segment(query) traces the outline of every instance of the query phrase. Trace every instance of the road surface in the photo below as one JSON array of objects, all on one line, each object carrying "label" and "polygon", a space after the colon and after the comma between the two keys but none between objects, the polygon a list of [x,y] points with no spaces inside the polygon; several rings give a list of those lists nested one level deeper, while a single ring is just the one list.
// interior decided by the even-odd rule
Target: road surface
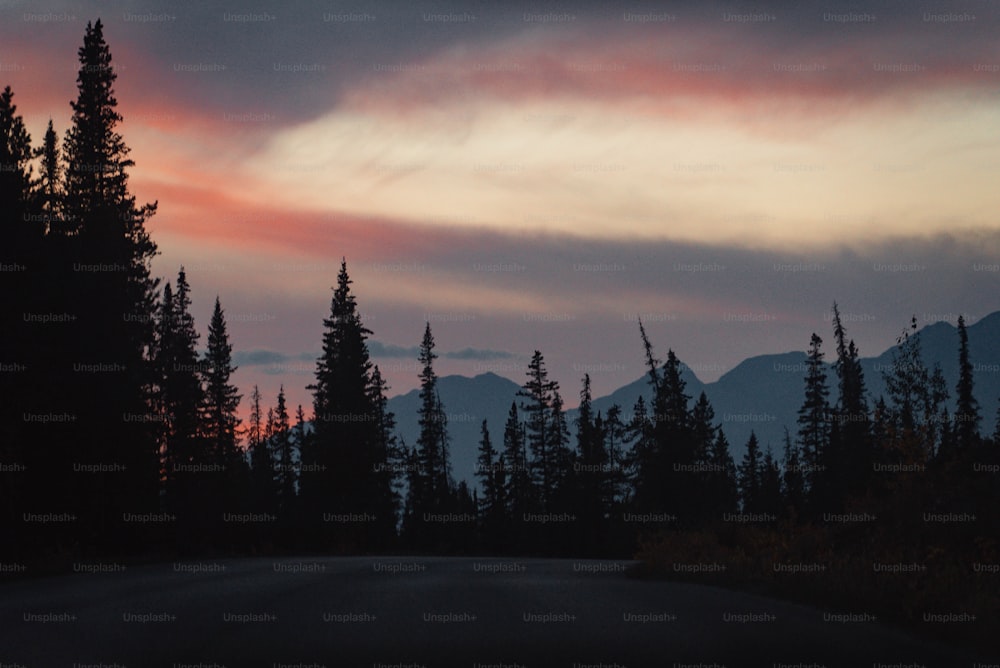
[{"label": "road surface", "polygon": [[0,583],[0,667],[130,668],[253,667],[279,668],[360,666],[383,668],[462,666],[469,668],[596,668],[748,666],[779,668],[832,666],[973,668],[974,658],[881,626],[879,622],[832,620],[821,611],[747,594],[692,584],[633,580],[623,574],[630,562],[521,559],[397,557],[197,560],[135,567],[96,562],[76,564],[74,574]]}]

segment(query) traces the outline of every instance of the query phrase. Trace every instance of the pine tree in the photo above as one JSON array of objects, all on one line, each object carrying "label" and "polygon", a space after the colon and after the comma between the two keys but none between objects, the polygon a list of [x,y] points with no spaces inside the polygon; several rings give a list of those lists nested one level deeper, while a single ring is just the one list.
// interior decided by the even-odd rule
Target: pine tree
[{"label": "pine tree", "polygon": [[888,399],[886,403],[891,438],[887,445],[889,449],[887,455],[894,463],[925,464],[936,455],[940,440],[940,411],[947,398],[947,389],[940,368],[928,369],[923,359],[920,337],[916,335],[917,323],[915,316],[911,320],[909,331],[905,331],[897,339],[897,345],[893,351],[891,365],[883,373]]},{"label": "pine tree", "polygon": [[973,369],[969,356],[969,342],[964,317],[960,315],[958,319],[959,351],[959,376],[956,387],[957,407],[954,419],[956,428],[956,443],[960,452],[967,452],[978,442],[979,434],[979,424],[981,420],[979,405],[974,395]]},{"label": "pine tree", "polygon": [[[47,345],[39,330],[24,321],[25,313],[38,312],[39,273],[36,268],[41,258],[42,229],[31,221],[33,212],[30,206],[31,158],[31,139],[13,101],[13,91],[8,85],[0,95],[0,229],[5,237],[0,247],[0,292],[5,303],[0,310],[0,345],[7,360],[28,370],[36,379],[45,367],[44,360],[60,349]],[[45,428],[33,428],[23,421],[22,414],[58,404],[47,390],[56,388],[33,388],[37,383],[23,383],[24,372],[12,373],[3,372],[0,377],[0,460],[26,467],[24,471],[0,471],[0,533],[8,537],[0,549],[0,556],[29,542],[21,539],[30,531],[21,520],[23,510],[43,508],[40,500],[52,493],[71,485],[69,451],[65,439]],[[47,462],[39,455],[45,451]]]},{"label": "pine tree", "polygon": [[833,304],[833,320],[837,357],[834,367],[838,380],[838,399],[832,411],[834,429],[831,434],[831,455],[828,459],[828,474],[833,488],[837,490],[832,501],[840,506],[846,496],[862,494],[872,483],[874,454],[870,438],[870,425],[863,373],[857,349],[853,340],[848,341],[837,304]]},{"label": "pine tree", "polygon": [[710,454],[710,465],[712,473],[711,483],[709,486],[710,492],[708,496],[710,506],[719,515],[736,511],[739,503],[739,490],[736,465],[731,454],[728,441],[722,429],[718,429]]},{"label": "pine tree", "polygon": [[[551,459],[550,469],[552,489],[550,503],[553,510],[564,512],[572,511],[573,491],[575,484],[575,459],[574,452],[569,446],[570,435],[561,395],[556,388],[553,393],[548,434],[550,441],[546,450]],[[600,444],[603,450],[603,438]]]},{"label": "pine tree", "polygon": [[747,513],[755,513],[762,512],[763,499],[762,494],[762,487],[763,481],[761,480],[762,462],[759,444],[755,433],[751,431],[744,456],[738,468],[738,482],[743,511]]},{"label": "pine tree", "polygon": [[760,482],[760,511],[776,518],[782,511],[784,506],[781,482],[781,472],[769,444],[761,463],[761,467],[759,476]]},{"label": "pine tree", "polygon": [[805,501],[805,479],[803,473],[803,467],[798,446],[794,443],[786,427],[782,463],[782,485],[786,508],[797,518],[801,515]]},{"label": "pine tree", "polygon": [[553,441],[551,419],[552,405],[555,393],[558,389],[558,382],[549,380],[543,357],[540,351],[535,350],[528,366],[527,379],[517,395],[526,399],[520,407],[527,412],[527,444],[531,456],[529,462],[532,480],[542,512],[549,510],[556,480],[556,456],[552,449]]},{"label": "pine tree", "polygon": [[505,476],[507,485],[504,495],[508,505],[507,514],[519,522],[523,515],[535,506],[534,491],[531,479],[526,450],[526,443],[524,428],[520,421],[516,402],[512,402],[504,428],[504,448],[502,456],[505,462]]},{"label": "pine tree", "polygon": [[421,468],[418,484],[417,502],[422,508],[421,512],[444,507],[451,495],[450,466],[448,455],[448,441],[447,420],[437,387],[437,376],[433,368],[433,363],[437,356],[434,352],[434,341],[429,324],[427,322],[421,344],[418,359],[422,366],[421,377],[419,418],[420,434],[416,445]]},{"label": "pine tree", "polygon": [[504,513],[504,502],[499,471],[499,459],[498,454],[491,441],[487,420],[484,419],[481,425],[481,432],[476,467],[476,476],[480,481],[482,489],[482,497],[480,503],[480,511],[485,532],[489,535],[495,534],[499,529]]},{"label": "pine tree", "polygon": [[182,266],[176,280],[176,291],[172,291],[169,283],[165,286],[158,319],[157,366],[159,373],[160,399],[165,416],[166,433],[164,447],[166,457],[168,478],[180,478],[195,465],[210,462],[202,436],[200,415],[203,410],[205,399],[202,383],[202,369],[196,350],[199,335],[196,330],[193,317],[190,312],[190,289]]},{"label": "pine tree", "polygon": [[205,399],[203,411],[202,428],[208,441],[209,455],[212,460],[234,468],[243,459],[238,447],[238,435],[240,420],[237,413],[241,397],[236,386],[230,382],[232,374],[237,370],[232,363],[232,346],[229,341],[223,309],[217,296],[209,328],[207,347],[200,370],[205,388]]},{"label": "pine tree", "polygon": [[577,513],[580,522],[584,549],[589,551],[594,549],[599,545],[604,534],[605,514],[610,511],[610,504],[612,493],[608,471],[609,459],[605,444],[605,425],[600,415],[593,415],[590,374],[585,374],[582,383],[576,426],[578,459],[578,471],[577,475],[578,499],[576,503]]},{"label": "pine tree", "polygon": [[385,547],[397,537],[397,526],[399,522],[401,499],[400,489],[402,484],[398,471],[405,467],[405,453],[398,443],[395,433],[396,423],[395,415],[388,409],[388,385],[382,377],[378,365],[373,365],[371,373],[368,392],[374,418],[372,423],[374,442],[372,451],[373,491],[372,511],[376,519],[371,533],[373,541],[377,546]]},{"label": "pine tree", "polygon": [[628,486],[629,482],[626,471],[627,465],[627,456],[625,452],[625,447],[628,442],[630,429],[622,420],[622,410],[618,404],[614,404],[609,408],[604,420],[603,428],[605,439],[605,449],[607,460],[607,467],[606,483],[609,496],[608,508],[623,504],[629,496]]},{"label": "pine tree", "polygon": [[155,379],[148,355],[154,344],[154,314],[159,282],[152,277],[150,264],[157,251],[144,226],[155,210],[156,204],[138,205],[128,186],[129,150],[116,128],[122,120],[113,91],[116,78],[109,47],[104,39],[102,22],[87,25],[79,57],[76,100],[71,103],[73,114],[63,145],[65,167],[63,213],[70,234],[77,234],[66,259],[70,266],[96,267],[99,271],[64,272],[73,278],[66,295],[82,308],[67,333],[73,339],[78,361],[109,365],[110,373],[66,374],[59,378],[79,398],[73,440],[84,447],[79,460],[90,462],[118,462],[126,468],[122,475],[93,477],[82,482],[79,530],[89,534],[88,540],[104,538],[134,545],[138,532],[148,532],[147,527],[121,523],[122,513],[157,509],[158,497],[156,438],[150,423],[141,420],[123,421],[122,416],[147,414]]},{"label": "pine tree", "polygon": [[64,234],[67,228],[63,213],[63,201],[64,197],[62,184],[63,172],[58,145],[58,137],[54,129],[51,118],[48,124],[43,143],[36,155],[41,158],[39,179],[35,182],[35,190],[36,208],[40,211],[45,233]]},{"label": "pine tree", "polygon": [[661,370],[657,369],[658,361],[653,355],[651,346],[640,321],[640,329],[654,392],[651,418],[651,440],[649,447],[639,452],[636,464],[640,470],[637,474],[636,502],[640,509],[655,512],[666,512],[678,516],[680,524],[696,524],[700,511],[695,502],[699,495],[699,478],[686,473],[696,464],[697,448],[691,415],[688,409],[689,396],[685,392],[686,384],[681,375],[682,365],[672,350],[668,350],[668,357]]},{"label": "pine tree", "polygon": [[254,507],[260,512],[270,512],[274,507],[275,496],[273,482],[274,473],[272,463],[273,457],[269,435],[273,421],[273,411],[266,419],[262,412],[261,402],[262,398],[259,388],[255,383],[250,396],[251,406],[250,410],[247,439],[253,483]]},{"label": "pine tree", "polygon": [[[23,207],[30,196],[30,188],[32,171],[30,163],[33,153],[31,146],[31,137],[24,124],[23,119],[17,112],[17,107],[13,102],[14,94],[10,86],[6,86],[0,96],[0,201],[5,214],[13,213],[18,207]],[[12,232],[16,221],[12,216],[10,222],[3,228]]]},{"label": "pine tree", "polygon": [[314,430],[307,451],[303,453],[303,474],[301,478],[301,492],[308,521],[317,524],[309,535],[327,546],[332,539],[343,549],[356,550],[370,542],[370,533],[363,525],[320,523],[324,513],[374,514],[381,522],[391,523],[393,519],[382,512],[384,500],[393,494],[391,481],[378,470],[386,464],[383,423],[373,390],[373,368],[366,341],[371,332],[363,323],[351,288],[352,282],[347,271],[346,260],[342,260],[331,304],[330,315],[323,320],[324,329],[322,351],[316,365],[315,382],[308,387],[313,393]]},{"label": "pine tree", "polygon": [[273,432],[271,438],[273,460],[272,467],[274,474],[274,486],[276,490],[279,510],[287,513],[294,501],[295,495],[295,475],[293,449],[294,445],[283,383],[279,389],[273,413]]},{"label": "pine tree", "polygon": [[832,458],[830,435],[831,410],[828,401],[827,377],[823,360],[825,354],[821,351],[822,339],[814,332],[811,337],[807,360],[804,401],[798,412],[798,441],[808,474],[807,480],[811,504],[818,508],[830,506],[832,492],[828,472]]}]

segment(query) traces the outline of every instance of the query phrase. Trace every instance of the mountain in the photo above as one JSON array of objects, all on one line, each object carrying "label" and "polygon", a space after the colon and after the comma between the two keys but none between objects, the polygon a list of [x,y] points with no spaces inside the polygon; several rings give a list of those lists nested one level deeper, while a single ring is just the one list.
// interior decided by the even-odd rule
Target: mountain
[{"label": "mountain", "polygon": [[[770,444],[776,456],[780,456],[786,426],[794,439],[797,432],[797,413],[802,401],[807,358],[805,352],[795,352],[749,357],[713,383],[702,383],[688,367],[681,369],[687,393],[694,401],[703,390],[713,405],[717,422],[722,425],[737,461],[741,458],[751,430],[755,431],[763,447]],[[476,377],[448,376],[439,379],[440,394],[449,419],[453,473],[457,481],[464,479],[477,487],[474,472],[481,421],[487,418],[494,447],[501,448],[503,427],[511,404],[520,386],[509,379],[488,373]],[[995,312],[967,327],[976,394],[982,415],[981,432],[987,436],[993,433],[1000,392],[1000,312]],[[958,335],[956,327],[946,322],[936,322],[917,332],[927,366],[940,365],[950,394],[950,410],[954,414],[955,388],[958,377]],[[389,407],[396,415],[398,432],[410,447],[414,445],[419,431],[417,420],[419,393],[415,390],[390,399]],[[649,402],[652,398],[647,375],[593,401],[594,408],[605,413],[613,404],[619,404],[627,420],[640,394]],[[894,345],[879,355],[861,359],[870,405],[885,391],[882,374],[891,371]],[[832,365],[827,365],[827,375],[831,401],[835,400],[837,380]],[[835,354],[832,334],[826,334],[824,342],[825,358],[831,362]],[[573,402],[580,387],[562,386],[563,398]],[[566,412],[572,430],[576,416],[576,410]]]}]

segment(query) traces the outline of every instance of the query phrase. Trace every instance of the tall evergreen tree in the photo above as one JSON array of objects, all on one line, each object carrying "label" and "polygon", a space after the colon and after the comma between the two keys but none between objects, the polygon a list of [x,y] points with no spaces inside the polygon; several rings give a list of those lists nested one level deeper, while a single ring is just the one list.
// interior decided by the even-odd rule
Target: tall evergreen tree
[{"label": "tall evergreen tree", "polygon": [[595,416],[593,411],[590,375],[585,373],[582,383],[576,425],[578,460],[576,513],[580,522],[584,549],[590,551],[600,544],[604,535],[605,516],[609,512],[613,492],[610,484],[608,451],[605,446],[605,425],[599,414]]},{"label": "tall evergreen tree", "polygon": [[807,360],[804,401],[798,412],[798,441],[808,474],[807,479],[811,503],[818,508],[827,508],[831,501],[832,492],[828,470],[832,457],[830,438],[831,412],[828,399],[827,377],[821,347],[823,339],[814,332],[811,337]]},{"label": "tall evergreen tree", "polygon": [[686,384],[681,374],[682,365],[672,350],[668,350],[667,360],[661,369],[656,368],[659,363],[653,355],[651,345],[640,322],[640,329],[654,393],[650,420],[652,435],[650,448],[640,452],[636,463],[640,470],[637,477],[636,502],[645,511],[666,512],[677,516],[680,523],[689,525],[695,523],[700,512],[694,501],[699,497],[699,478],[687,472],[693,469],[696,463],[697,447],[688,403],[690,398],[685,392]]},{"label": "tall evergreen tree", "polygon": [[803,474],[803,466],[798,446],[793,441],[786,427],[784,437],[784,446],[782,462],[782,488],[787,510],[796,518],[801,516],[805,503],[805,478]]},{"label": "tall evergreen tree", "polygon": [[957,404],[955,418],[956,443],[960,452],[967,452],[977,443],[979,436],[979,424],[981,420],[979,405],[974,395],[973,367],[970,361],[968,336],[965,323],[964,316],[960,315],[958,319],[959,351],[959,376],[956,387]]},{"label": "tall evergreen tree", "polygon": [[269,422],[273,422],[273,411],[269,418],[265,418],[261,404],[262,397],[258,386],[255,384],[250,396],[250,412],[248,420],[247,440],[253,484],[254,506],[258,512],[268,512],[274,509],[275,495],[273,480],[273,457],[269,435]]},{"label": "tall evergreen tree", "polygon": [[400,515],[401,497],[400,490],[402,483],[399,471],[405,468],[405,452],[398,442],[395,432],[396,424],[395,416],[388,408],[388,386],[376,364],[372,366],[368,391],[374,417],[372,423],[374,441],[371,458],[373,475],[372,484],[372,512],[376,519],[371,532],[372,543],[377,547],[384,547],[396,538]]},{"label": "tall evergreen tree", "polygon": [[71,103],[73,116],[63,144],[65,167],[63,214],[70,234],[77,235],[66,262],[78,271],[63,270],[72,282],[66,286],[74,303],[85,305],[67,330],[78,362],[107,365],[108,373],[66,374],[55,382],[66,382],[79,399],[73,439],[86,447],[79,458],[92,463],[113,461],[125,467],[122,474],[91,476],[81,481],[80,530],[131,545],[143,527],[122,523],[122,512],[155,509],[158,503],[156,438],[149,422],[139,419],[124,421],[122,415],[139,416],[147,413],[154,378],[148,354],[154,343],[153,318],[158,283],[151,275],[150,264],[157,251],[144,226],[155,210],[156,204],[138,205],[129,190],[127,170],[134,165],[117,126],[122,121],[113,89],[117,77],[100,21],[87,25],[79,57],[76,100]]},{"label": "tall evergreen tree", "polygon": [[421,512],[433,509],[440,509],[446,505],[452,491],[448,445],[447,417],[440,399],[433,363],[437,356],[434,352],[434,341],[429,324],[427,322],[419,352],[419,361],[422,366],[420,377],[420,408],[418,413],[420,433],[416,444],[421,470],[418,480],[419,487],[416,499],[422,508]]},{"label": "tall evergreen tree", "polygon": [[891,436],[887,454],[895,463],[924,464],[936,455],[940,441],[940,419],[941,409],[947,398],[947,388],[939,366],[930,371],[924,362],[916,318],[912,317],[909,331],[904,331],[897,340],[897,346],[893,349],[892,362],[883,373],[887,396],[887,417]]},{"label": "tall evergreen tree", "polygon": [[158,320],[157,363],[159,374],[160,397],[166,429],[164,446],[168,479],[179,479],[196,464],[202,464],[210,461],[202,436],[200,415],[203,410],[205,399],[202,383],[202,368],[196,349],[199,337],[190,308],[190,289],[183,266],[178,273],[175,292],[168,283],[164,288]]},{"label": "tall evergreen tree", "polygon": [[762,466],[762,459],[758,440],[755,433],[751,430],[751,434],[747,442],[744,456],[738,468],[738,482],[743,511],[747,513],[756,513],[763,512],[763,503],[762,490],[763,482],[761,478]]},{"label": "tall evergreen tree", "polygon": [[838,307],[834,302],[832,312],[837,359],[834,365],[838,381],[838,398],[832,412],[831,455],[828,459],[828,475],[834,489],[839,490],[833,502],[840,505],[846,496],[859,494],[868,489],[872,481],[874,456],[870,439],[870,425],[863,372],[857,349],[853,340],[848,340]]},{"label": "tall evergreen tree", "polygon": [[739,503],[739,489],[737,475],[737,469],[730,450],[728,441],[722,429],[718,429],[710,454],[710,466],[712,473],[709,486],[708,502],[713,511],[719,515],[736,511]]},{"label": "tall evergreen tree", "polygon": [[290,418],[283,383],[279,389],[273,413],[273,432],[271,438],[273,458],[272,466],[274,473],[274,487],[277,493],[278,510],[287,513],[293,505],[295,496],[295,471],[293,450],[295,446],[291,429]]},{"label": "tall evergreen tree", "polygon": [[[33,223],[29,205],[31,174],[31,138],[15,105],[11,88],[7,86],[0,95],[0,231],[5,236],[0,248],[0,293],[4,298],[4,306],[0,311],[0,343],[10,364],[21,371],[0,373],[0,394],[4,399],[0,404],[0,461],[11,462],[11,470],[0,471],[0,531],[10,538],[0,552],[18,549],[26,532],[21,511],[31,508],[54,477],[53,491],[66,488],[69,483],[68,447],[58,445],[66,441],[45,427],[35,428],[23,422],[22,414],[42,409],[43,402],[51,407],[56,401],[25,382],[25,373],[40,374],[47,347],[38,335],[37,328],[26,322],[27,314],[36,311],[36,299],[31,296],[40,289],[37,266],[41,257],[42,229]],[[40,473],[47,468],[50,472],[48,477]]]},{"label": "tall evergreen tree", "polygon": [[516,402],[512,402],[504,428],[503,449],[504,469],[507,486],[504,493],[508,506],[508,514],[517,521],[521,521],[522,515],[535,507],[534,489],[532,483],[526,447],[526,435],[520,419]]},{"label": "tall evergreen tree", "polygon": [[37,151],[37,155],[41,160],[39,177],[35,184],[35,191],[36,207],[40,214],[45,233],[65,234],[66,228],[66,222],[63,216],[63,171],[58,144],[58,137],[54,129],[52,120],[50,118],[46,131],[43,144]]},{"label": "tall evergreen tree", "polygon": [[232,346],[229,341],[223,309],[217,296],[209,327],[207,347],[200,370],[205,389],[205,398],[203,410],[202,428],[207,439],[210,456],[214,461],[234,467],[243,459],[238,447],[238,435],[240,420],[237,413],[241,397],[237,387],[231,383],[231,377],[236,369],[232,362]]},{"label": "tall evergreen tree", "polygon": [[480,514],[482,518],[483,529],[489,538],[501,531],[505,513],[503,493],[503,477],[500,471],[502,464],[498,453],[492,444],[487,420],[484,419],[481,425],[481,432],[476,465],[476,476],[480,481],[482,489],[482,496],[480,500]]},{"label": "tall evergreen tree", "polygon": [[759,507],[760,511],[775,517],[782,513],[784,506],[781,479],[781,472],[770,445],[766,448],[759,475],[760,483],[760,502]]},{"label": "tall evergreen tree", "polygon": [[536,496],[543,511],[548,510],[554,489],[555,475],[555,457],[551,450],[552,441],[551,428],[551,412],[554,393],[558,388],[558,383],[549,379],[541,351],[535,350],[528,366],[527,379],[517,395],[525,399],[521,407],[527,414],[526,428],[527,432],[527,444],[530,455],[529,464],[531,470],[532,482],[536,489]]},{"label": "tall evergreen tree", "polygon": [[381,512],[383,500],[392,496],[391,480],[380,474],[380,467],[386,464],[382,420],[373,390],[373,368],[366,341],[371,332],[363,323],[351,288],[352,282],[347,271],[346,260],[342,260],[331,304],[330,315],[323,320],[324,329],[322,352],[317,362],[314,383],[307,388],[313,391],[314,430],[303,458],[301,489],[307,520],[317,524],[309,534],[327,546],[332,541],[343,550],[356,550],[370,543],[373,527],[355,523],[322,523],[324,513],[374,515],[379,523],[394,526],[394,519]]}]

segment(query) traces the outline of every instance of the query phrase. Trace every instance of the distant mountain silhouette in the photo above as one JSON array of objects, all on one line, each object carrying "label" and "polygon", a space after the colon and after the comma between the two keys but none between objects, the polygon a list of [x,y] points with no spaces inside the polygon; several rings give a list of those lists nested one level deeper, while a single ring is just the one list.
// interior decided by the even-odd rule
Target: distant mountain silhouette
[{"label": "distant mountain silhouette", "polygon": [[[794,439],[797,432],[797,413],[803,399],[806,353],[798,351],[749,357],[713,383],[702,383],[688,366],[682,371],[687,393],[694,401],[702,390],[712,403],[717,423],[721,423],[730,443],[734,457],[738,462],[751,431],[755,431],[763,449],[770,444],[776,456],[780,456],[786,426]],[[481,420],[487,419],[495,448],[501,446],[504,422],[520,384],[491,372],[471,378],[453,375],[439,378],[440,394],[449,418],[453,475],[477,487],[474,472]],[[975,392],[982,414],[981,433],[992,435],[1000,390],[1000,312],[995,312],[967,327],[974,370]],[[950,411],[954,413],[954,390],[958,375],[958,335],[956,327],[946,322],[936,322],[918,331],[926,365],[939,364],[947,383],[951,402]],[[640,394],[649,402],[652,396],[647,374],[607,395],[593,400],[594,410],[604,413],[615,403],[621,406],[624,419],[628,419]],[[396,415],[398,432],[410,447],[414,445],[420,430],[417,422],[418,390],[389,399],[389,407]],[[861,358],[870,405],[884,392],[883,372],[891,370],[893,345],[878,356]],[[827,372],[831,401],[836,399],[836,377],[831,364]],[[574,400],[579,389],[563,380],[562,393],[565,399]],[[824,351],[829,362],[835,355],[831,335],[824,337]],[[572,431],[576,413],[567,411]]]}]

